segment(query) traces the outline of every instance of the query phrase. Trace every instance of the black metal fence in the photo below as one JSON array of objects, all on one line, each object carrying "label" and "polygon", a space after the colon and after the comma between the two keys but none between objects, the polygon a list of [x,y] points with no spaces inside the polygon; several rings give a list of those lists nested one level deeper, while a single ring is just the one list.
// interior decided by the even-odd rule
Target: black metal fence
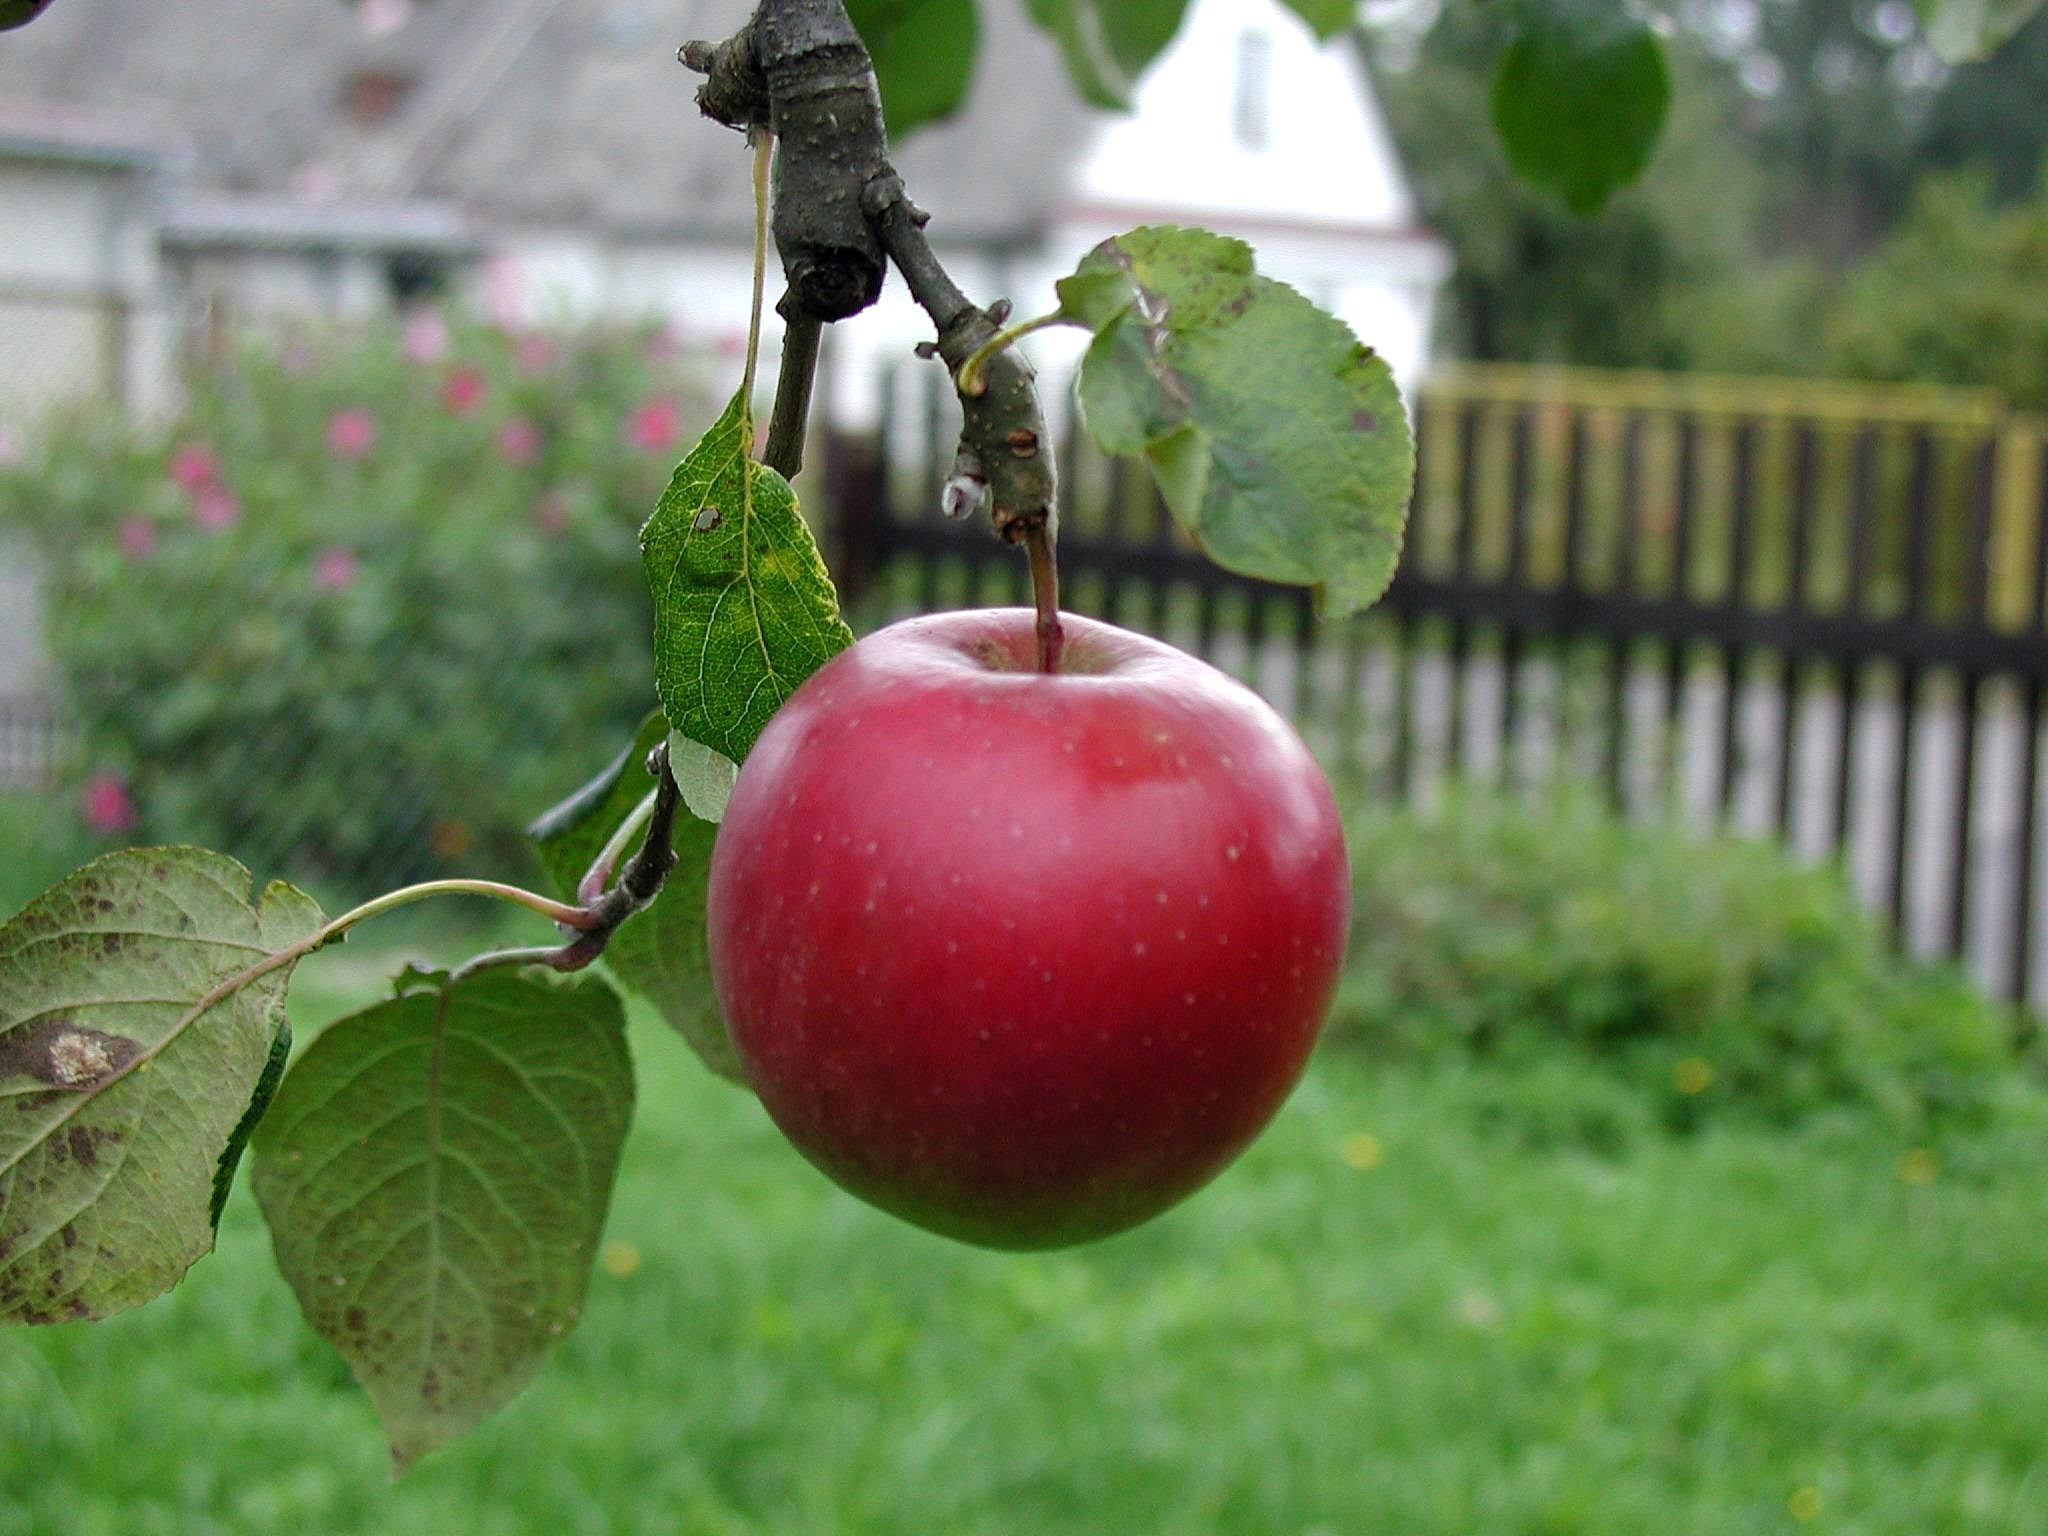
[{"label": "black metal fence", "polygon": [[[1840,856],[1857,886],[1915,952],[1957,954],[1997,993],[2043,1001],[2048,919],[2040,899],[2043,695],[2048,686],[2048,431],[1973,393],[1472,368],[1441,376],[1418,400],[1419,480],[1402,571],[1379,608],[1356,622],[1318,624],[1303,593],[1234,577],[1208,563],[1173,530],[1140,467],[1103,462],[1067,426],[1061,556],[1068,606],[1162,634],[1238,673],[1289,712],[1335,775],[1372,791],[1428,799],[1452,775],[1521,785],[1561,773],[1598,780],[1619,808],[1778,837],[1806,856]],[[978,529],[946,524],[933,510],[951,449],[951,412],[935,370],[893,380],[881,437],[831,443],[834,567],[869,613],[1025,599],[1021,562]]]}]

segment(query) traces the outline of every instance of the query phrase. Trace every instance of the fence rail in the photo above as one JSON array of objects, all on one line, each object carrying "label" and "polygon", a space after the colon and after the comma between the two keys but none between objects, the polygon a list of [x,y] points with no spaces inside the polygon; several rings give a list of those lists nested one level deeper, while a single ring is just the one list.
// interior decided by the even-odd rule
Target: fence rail
[{"label": "fence rail", "polygon": [[[1166,634],[1239,672],[1291,713],[1334,771],[1385,793],[1429,797],[1450,773],[1521,782],[1562,770],[1598,778],[1619,807],[1642,814],[1675,804],[1698,822],[1780,837],[1807,856],[1842,856],[1859,889],[1916,952],[1957,954],[2000,994],[2048,1002],[2040,889],[2044,695],[2048,695],[2048,429],[1972,392],[1519,369],[1460,369],[1437,378],[1417,401],[1419,479],[1402,570],[1376,612],[1344,625],[1317,625],[1304,595],[1221,572],[1175,532],[1141,471],[1101,461],[1065,422],[1062,567],[1073,606]],[[880,437],[832,442],[829,474],[837,568],[874,604],[897,609],[1025,597],[1013,553],[931,514],[951,451],[950,408],[932,371],[893,379]]]}]

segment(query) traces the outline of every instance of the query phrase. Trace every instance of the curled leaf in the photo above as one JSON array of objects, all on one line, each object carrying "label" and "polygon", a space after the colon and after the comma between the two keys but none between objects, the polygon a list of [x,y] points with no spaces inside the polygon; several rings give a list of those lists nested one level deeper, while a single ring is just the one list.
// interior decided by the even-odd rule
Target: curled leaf
[{"label": "curled leaf", "polygon": [[1387,364],[1336,320],[1293,289],[1256,273],[1248,245],[1203,231],[1159,226],[1137,229],[1099,245],[1059,287],[1063,314],[1096,331],[1083,360],[1078,390],[1084,424],[1105,451],[1145,457],[1174,516],[1210,557],[1239,574],[1314,587],[1323,611],[1340,615],[1368,606],[1382,594],[1397,564],[1414,474],[1414,451],[1407,418]]}]

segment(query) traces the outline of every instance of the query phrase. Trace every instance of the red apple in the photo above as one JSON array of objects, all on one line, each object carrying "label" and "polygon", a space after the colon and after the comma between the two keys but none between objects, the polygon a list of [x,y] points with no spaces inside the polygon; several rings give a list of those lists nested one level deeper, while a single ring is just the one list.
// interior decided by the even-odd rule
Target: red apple
[{"label": "red apple", "polygon": [[1147,1219],[1206,1183],[1268,1123],[1304,1068],[1335,985],[1347,931],[1349,880],[1338,815],[1325,777],[1291,728],[1254,693],[1197,659],[1136,633],[1069,615],[1061,670],[1037,672],[1033,613],[1009,608],[906,620],[865,638],[821,668],[775,714],[740,770],[712,856],[707,917],[714,984],[747,1077],[780,1129],[817,1166],[854,1194],[929,1229],[994,1247],[1050,1247],[1102,1236]]}]

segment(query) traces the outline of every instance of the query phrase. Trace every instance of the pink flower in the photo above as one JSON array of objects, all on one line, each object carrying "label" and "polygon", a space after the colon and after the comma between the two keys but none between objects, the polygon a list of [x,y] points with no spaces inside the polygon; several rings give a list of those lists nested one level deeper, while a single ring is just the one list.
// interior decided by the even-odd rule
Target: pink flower
[{"label": "pink flower", "polygon": [[230,489],[217,484],[211,484],[199,488],[194,492],[192,514],[195,525],[204,531],[216,532],[229,526],[237,520],[241,511],[239,499]]},{"label": "pink flower", "polygon": [[527,307],[527,287],[524,273],[517,260],[508,256],[500,255],[487,259],[483,271],[485,302],[490,318],[498,325],[508,328],[518,323]]},{"label": "pink flower", "polygon": [[468,415],[480,405],[486,393],[486,382],[482,374],[472,367],[458,367],[444,381],[441,393],[443,403],[455,415]]},{"label": "pink flower", "polygon": [[327,448],[334,457],[350,461],[360,461],[374,445],[377,433],[375,418],[365,407],[355,406],[336,412],[330,420],[327,430]]},{"label": "pink flower", "polygon": [[680,349],[680,337],[673,323],[664,323],[652,334],[647,343],[646,354],[648,360],[658,363],[674,358]]},{"label": "pink flower", "polygon": [[508,463],[520,466],[530,464],[537,455],[540,439],[538,429],[526,418],[516,416],[507,419],[500,427],[496,441],[499,454]]},{"label": "pink flower", "polygon": [[736,359],[745,356],[747,344],[747,332],[743,330],[728,330],[720,335],[717,340],[717,349],[720,356],[729,359]]},{"label": "pink flower", "polygon": [[313,575],[315,586],[325,591],[341,591],[353,583],[359,573],[360,563],[354,551],[346,547],[336,546],[321,550],[315,557]]},{"label": "pink flower", "polygon": [[130,831],[137,822],[136,808],[124,779],[116,773],[104,772],[90,778],[82,789],[80,806],[82,819],[89,829],[100,835],[114,835]]},{"label": "pink flower", "polygon": [[207,445],[196,443],[186,443],[178,446],[171,455],[168,466],[169,477],[178,485],[189,492],[197,492],[216,483],[220,467],[217,457]]},{"label": "pink flower", "polygon": [[515,350],[515,361],[521,370],[528,373],[544,372],[553,365],[556,353],[555,345],[548,337],[537,334],[525,334],[518,339]]},{"label": "pink flower", "polygon": [[570,521],[570,511],[567,499],[560,491],[549,491],[535,501],[532,512],[535,524],[544,533],[550,536],[558,536],[566,530]]},{"label": "pink flower", "polygon": [[148,519],[136,515],[122,520],[117,531],[118,545],[123,555],[132,560],[140,560],[150,555],[154,548],[156,540],[156,526]]},{"label": "pink flower", "polygon": [[408,317],[403,328],[402,349],[404,356],[414,364],[428,364],[439,360],[446,354],[449,338],[447,322],[439,311],[421,309]]},{"label": "pink flower", "polygon": [[640,450],[652,452],[672,448],[680,434],[681,424],[680,410],[672,400],[658,397],[644,402],[631,413],[626,424],[626,436],[629,443]]}]

